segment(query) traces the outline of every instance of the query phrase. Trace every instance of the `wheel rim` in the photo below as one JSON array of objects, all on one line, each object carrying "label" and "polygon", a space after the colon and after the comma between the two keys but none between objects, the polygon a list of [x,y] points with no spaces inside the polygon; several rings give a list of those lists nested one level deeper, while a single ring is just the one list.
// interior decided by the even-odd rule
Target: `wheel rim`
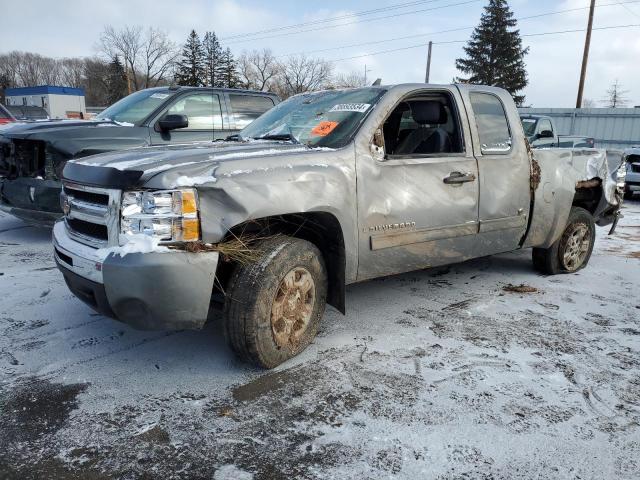
[{"label": "wheel rim", "polygon": [[579,224],[574,226],[567,234],[563,256],[563,263],[565,268],[569,271],[575,271],[583,264],[588,254],[591,242],[591,232],[587,225]]},{"label": "wheel rim", "polygon": [[298,346],[302,337],[306,331],[311,319],[315,303],[315,283],[310,272],[303,267],[296,267],[287,273],[280,283],[273,302],[271,312],[271,324],[274,341],[280,347],[289,347],[293,349]]}]

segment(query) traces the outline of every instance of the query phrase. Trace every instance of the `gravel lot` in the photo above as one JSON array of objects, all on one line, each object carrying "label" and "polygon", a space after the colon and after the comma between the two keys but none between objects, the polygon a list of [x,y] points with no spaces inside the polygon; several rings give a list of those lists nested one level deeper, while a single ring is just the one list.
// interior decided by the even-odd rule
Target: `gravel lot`
[{"label": "gravel lot", "polygon": [[[639,479],[640,471],[640,202],[628,202],[618,232],[610,238],[601,228],[590,266],[577,274],[544,278],[533,271],[528,251],[480,259],[448,268],[401,275],[348,287],[346,317],[329,308],[317,341],[296,359],[271,372],[258,371],[235,360],[226,347],[216,318],[201,332],[140,332],[92,312],[69,293],[51,257],[50,232],[30,227],[6,215],[0,217],[0,479],[227,479],[324,478]],[[521,293],[505,291],[507,284],[533,286],[537,292]]]}]

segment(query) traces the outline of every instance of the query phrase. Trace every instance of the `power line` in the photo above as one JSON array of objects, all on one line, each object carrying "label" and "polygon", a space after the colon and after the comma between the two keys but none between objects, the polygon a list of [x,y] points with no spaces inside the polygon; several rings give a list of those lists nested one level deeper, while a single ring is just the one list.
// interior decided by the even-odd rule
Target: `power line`
[{"label": "power line", "polygon": [[[332,59],[329,61],[336,62],[361,58],[411,49],[418,48],[422,48],[428,45],[428,43],[422,43],[414,45],[368,53],[360,55],[336,59]],[[533,37],[551,35],[585,32],[587,29],[573,29],[571,30],[567,30],[550,32],[546,32],[526,34],[521,34],[521,37]],[[619,25],[593,28],[592,30],[607,30],[621,28],[625,28],[640,27],[640,24],[629,24],[627,25]],[[434,45],[440,45],[460,43],[467,43],[468,39],[464,40],[456,40],[437,42],[433,42]]]},{"label": "power line", "polygon": [[306,22],[271,28],[269,29],[243,33],[220,38],[220,40],[227,40],[244,37],[252,36],[279,31],[298,28],[306,26],[313,25],[351,18],[369,15],[380,12],[428,3],[432,3],[443,0],[416,0],[416,1],[394,4],[370,10],[359,11],[354,13]]},{"label": "power line", "polygon": [[[333,25],[327,25],[320,27],[311,29],[307,29],[294,32],[289,32],[253,38],[233,40],[226,42],[227,44],[240,43],[244,42],[262,40],[291,35],[295,35],[303,33],[318,31],[325,31],[328,29],[336,28],[349,25],[380,20],[386,20],[392,18],[431,11],[432,11],[475,3],[484,0],[467,0],[465,1],[434,7],[393,14],[372,18],[360,20]],[[433,0],[437,2],[442,0]]]},{"label": "power line", "polygon": [[[337,49],[342,49],[358,47],[362,46],[379,44],[394,41],[405,40],[413,38],[428,37],[443,34],[473,29],[477,26],[467,26],[421,34],[416,34],[398,37],[389,38],[381,40],[372,41],[319,49],[302,51],[287,54],[277,55],[276,58],[287,57],[303,54],[320,53],[320,52],[333,51]],[[518,22],[542,17],[567,13],[589,9],[591,7],[588,6],[555,11],[538,14],[518,18],[514,19]],[[618,1],[614,3],[602,4],[596,5],[596,8],[601,7],[605,7],[625,5]],[[640,3],[640,0],[624,1],[624,3]]]},{"label": "power line", "polygon": [[632,10],[627,6],[623,3],[632,3],[630,2],[626,2],[616,1],[616,4],[623,7],[626,10],[633,15],[639,18],[640,18],[640,14],[639,14]]}]

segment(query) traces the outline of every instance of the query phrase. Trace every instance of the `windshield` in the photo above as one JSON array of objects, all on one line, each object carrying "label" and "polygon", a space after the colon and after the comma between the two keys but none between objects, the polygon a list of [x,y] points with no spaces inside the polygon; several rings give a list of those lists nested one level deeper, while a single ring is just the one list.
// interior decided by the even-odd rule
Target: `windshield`
[{"label": "windshield", "polygon": [[537,121],[536,119],[526,118],[521,118],[521,120],[524,130],[525,136],[529,137],[533,135],[534,135]]},{"label": "windshield", "polygon": [[132,94],[120,100],[96,116],[96,120],[110,120],[121,123],[131,124],[135,124],[143,120],[170,97],[175,94],[167,90],[143,90]]},{"label": "windshield", "polygon": [[364,88],[360,89],[328,91],[301,94],[286,100],[264,114],[240,132],[240,139],[263,139],[286,140],[311,146],[321,146],[333,148],[340,148],[348,143],[366,116],[387,90],[377,88]]}]

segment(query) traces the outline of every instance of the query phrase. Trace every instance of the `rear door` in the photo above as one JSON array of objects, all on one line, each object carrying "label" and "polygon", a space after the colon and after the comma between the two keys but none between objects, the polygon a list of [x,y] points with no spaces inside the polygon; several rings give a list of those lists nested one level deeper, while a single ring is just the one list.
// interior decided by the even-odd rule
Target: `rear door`
[{"label": "rear door", "polygon": [[530,204],[530,164],[521,123],[513,100],[506,92],[488,87],[462,86],[460,88],[469,116],[473,140],[473,149],[478,163],[480,196],[478,213],[480,238],[477,244],[477,256],[509,251],[517,248],[526,230]]},{"label": "rear door", "polygon": [[[222,110],[218,93],[198,91],[178,96],[167,108],[149,124],[151,144],[188,143],[202,141],[212,141],[217,138],[224,137]],[[190,124],[187,127],[170,131],[162,131],[158,126],[158,122],[163,116],[170,114],[186,115]]]}]

